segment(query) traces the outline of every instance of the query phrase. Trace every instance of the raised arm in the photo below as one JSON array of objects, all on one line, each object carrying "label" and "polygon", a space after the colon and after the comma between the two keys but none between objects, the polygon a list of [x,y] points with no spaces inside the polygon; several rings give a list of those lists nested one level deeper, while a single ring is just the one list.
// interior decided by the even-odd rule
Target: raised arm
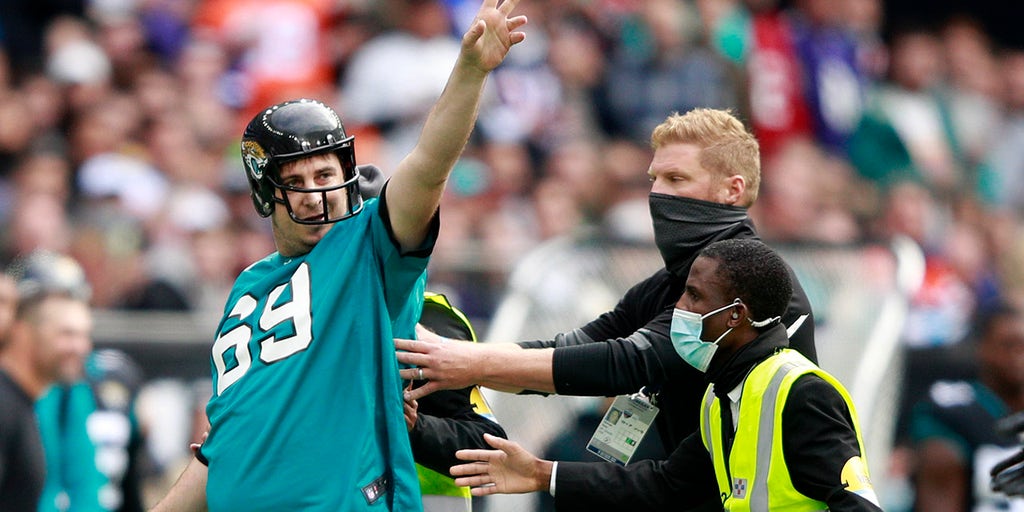
[{"label": "raised arm", "polygon": [[393,232],[403,250],[419,246],[426,235],[431,218],[437,208],[449,174],[462,151],[474,126],[486,76],[503,61],[511,46],[524,40],[526,34],[515,30],[527,22],[525,16],[510,16],[518,0],[506,0],[497,6],[498,0],[484,0],[474,22],[463,37],[461,51],[445,88],[426,121],[416,146],[397,167],[386,189],[386,196]]}]

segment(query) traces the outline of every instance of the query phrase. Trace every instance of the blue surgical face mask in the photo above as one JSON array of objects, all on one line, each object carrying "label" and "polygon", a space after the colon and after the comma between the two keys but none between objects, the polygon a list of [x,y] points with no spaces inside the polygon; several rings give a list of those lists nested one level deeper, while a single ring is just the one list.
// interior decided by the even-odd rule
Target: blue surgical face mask
[{"label": "blue surgical face mask", "polygon": [[736,298],[732,303],[703,315],[689,311],[676,308],[674,310],[670,333],[671,339],[674,347],[679,356],[692,366],[705,373],[718,347],[718,342],[731,332],[733,328],[727,330],[713,342],[706,342],[701,339],[704,319],[733,307],[741,303],[740,299]]}]

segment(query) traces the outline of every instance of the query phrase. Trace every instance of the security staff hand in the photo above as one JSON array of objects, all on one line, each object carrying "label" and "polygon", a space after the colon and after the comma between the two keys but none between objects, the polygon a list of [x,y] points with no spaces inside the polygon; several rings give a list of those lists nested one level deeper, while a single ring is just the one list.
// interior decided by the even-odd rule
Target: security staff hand
[{"label": "security staff hand", "polygon": [[471,343],[451,342],[441,341],[440,337],[432,334],[428,335],[418,331],[417,335],[426,338],[421,340],[395,339],[398,361],[414,367],[400,370],[401,378],[407,380],[425,380],[424,385],[405,392],[405,400],[417,400],[435,391],[449,389],[460,389],[476,384],[479,378],[478,371],[483,361],[482,345]]},{"label": "security staff hand", "polygon": [[471,491],[474,496],[483,496],[498,493],[526,493],[549,489],[553,463],[536,457],[514,442],[484,433],[484,440],[497,450],[460,450],[456,452],[456,458],[472,462],[454,466],[450,469],[451,475],[456,476],[455,485],[472,487]]},{"label": "security staff hand", "polygon": [[418,417],[418,401],[406,399],[404,402],[404,415],[407,428],[407,431],[412,432],[415,427]]}]

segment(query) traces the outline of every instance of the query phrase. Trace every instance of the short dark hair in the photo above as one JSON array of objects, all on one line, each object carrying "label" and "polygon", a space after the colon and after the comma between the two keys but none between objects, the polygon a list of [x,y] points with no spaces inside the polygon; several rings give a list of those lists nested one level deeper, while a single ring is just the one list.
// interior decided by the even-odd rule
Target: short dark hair
[{"label": "short dark hair", "polygon": [[718,262],[718,276],[723,278],[729,288],[726,292],[729,297],[738,297],[749,308],[752,321],[760,321],[777,316],[781,317],[787,309],[793,293],[788,267],[777,253],[761,241],[750,239],[730,239],[715,242],[707,246],[700,252],[700,256],[710,258]]}]

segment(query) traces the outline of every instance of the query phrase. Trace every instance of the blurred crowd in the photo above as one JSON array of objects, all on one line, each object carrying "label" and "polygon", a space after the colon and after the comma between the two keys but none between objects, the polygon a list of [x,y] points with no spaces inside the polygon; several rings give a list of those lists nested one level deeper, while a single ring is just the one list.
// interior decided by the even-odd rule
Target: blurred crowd
[{"label": "blurred crowd", "polygon": [[[442,233],[432,265],[432,280],[460,296],[472,316],[487,318],[509,266],[542,240],[594,225],[615,236],[641,240],[651,237],[646,207],[649,130],[669,113],[701,106],[732,109],[753,127],[762,143],[764,187],[753,213],[762,235],[774,241],[840,244],[898,233],[909,235],[929,253],[929,278],[922,300],[926,308],[910,335],[910,343],[928,345],[957,341],[974,306],[998,295],[1022,296],[1020,217],[1024,197],[1024,51],[996,46],[976,20],[956,16],[940,24],[885,24],[881,0],[694,0],[534,0],[521,6],[530,19],[528,42],[491,79],[479,126],[447,189]],[[195,310],[218,307],[238,270],[273,250],[270,238],[252,210],[236,147],[242,125],[260,108],[285,98],[310,95],[336,106],[357,142],[357,159],[389,170],[414,142],[426,110],[439,93],[475,4],[459,0],[77,0],[7,3],[0,18],[5,58],[0,70],[0,253],[6,259],[40,247],[71,253],[85,265],[100,308]]]},{"label": "blurred crowd", "polygon": [[[973,313],[1001,298],[1024,306],[1024,49],[999,46],[978,21],[962,14],[936,23],[888,22],[881,0],[524,0],[519,9],[530,18],[527,41],[492,75],[476,132],[449,183],[429,278],[472,317],[487,319],[492,312],[513,263],[546,239],[589,228],[623,240],[651,240],[647,203],[650,130],[670,113],[699,107],[730,108],[752,127],[762,144],[763,187],[751,214],[765,240],[790,243],[849,244],[901,234],[914,239],[926,253],[926,282],[914,298],[904,340],[912,348],[953,346],[967,337]],[[274,250],[268,227],[253,210],[238,154],[241,129],[260,108],[290,97],[316,97],[337,108],[356,143],[356,160],[390,170],[415,142],[423,119],[441,89],[478,2],[472,0],[13,0],[0,6],[0,264],[40,247],[72,255],[85,267],[97,309],[219,311],[238,271]]]},{"label": "blurred crowd", "polygon": [[[909,336],[911,344],[936,345],[958,340],[974,307],[1000,294],[1020,299],[1024,285],[1020,220],[1024,194],[1024,50],[1000,47],[970,17],[953,17],[940,24],[885,23],[881,0],[603,0],[532,0],[521,7],[531,19],[528,42],[492,76],[476,133],[450,180],[431,278],[459,299],[473,317],[488,318],[509,267],[528,250],[551,237],[594,225],[624,239],[649,240],[646,204],[649,130],[669,113],[698,107],[731,108],[752,126],[762,143],[763,188],[752,214],[768,240],[841,244],[902,232],[917,241],[929,256],[929,279],[920,299],[924,307]],[[4,56],[0,80],[0,260],[42,247],[72,254],[86,266],[98,308],[176,310],[217,309],[238,270],[273,250],[270,238],[251,207],[236,147],[241,128],[259,108],[288,97],[313,96],[336,106],[357,142],[357,160],[390,170],[415,142],[421,122],[441,88],[475,4],[461,0],[53,0],[5,3],[0,19]]]}]

